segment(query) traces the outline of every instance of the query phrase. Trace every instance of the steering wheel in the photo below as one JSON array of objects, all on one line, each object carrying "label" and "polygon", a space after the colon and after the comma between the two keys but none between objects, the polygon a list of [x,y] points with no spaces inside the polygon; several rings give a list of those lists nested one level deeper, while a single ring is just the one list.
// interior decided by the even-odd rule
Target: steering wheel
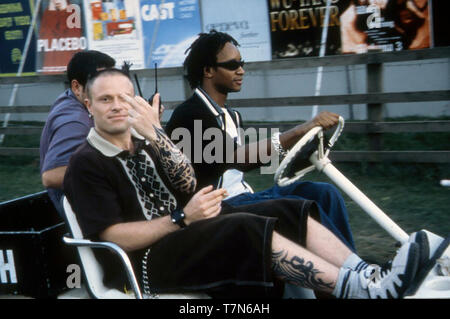
[{"label": "steering wheel", "polygon": [[323,128],[319,126],[314,127],[309,131],[291,148],[286,156],[280,164],[275,173],[274,182],[280,186],[286,186],[291,184],[298,180],[306,174],[314,170],[315,166],[311,164],[310,157],[313,156],[318,156],[320,159],[328,156],[330,150],[337,140],[343,130],[345,121],[340,115],[339,122],[333,134],[328,141],[323,132]]}]

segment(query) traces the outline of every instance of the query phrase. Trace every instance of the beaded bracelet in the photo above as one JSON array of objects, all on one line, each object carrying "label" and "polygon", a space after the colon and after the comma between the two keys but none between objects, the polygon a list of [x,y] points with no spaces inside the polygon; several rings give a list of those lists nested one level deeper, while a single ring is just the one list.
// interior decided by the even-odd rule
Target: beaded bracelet
[{"label": "beaded bracelet", "polygon": [[284,157],[286,156],[288,152],[281,146],[280,140],[279,138],[281,134],[280,132],[276,132],[272,134],[271,141],[274,148],[277,152],[279,155]]}]

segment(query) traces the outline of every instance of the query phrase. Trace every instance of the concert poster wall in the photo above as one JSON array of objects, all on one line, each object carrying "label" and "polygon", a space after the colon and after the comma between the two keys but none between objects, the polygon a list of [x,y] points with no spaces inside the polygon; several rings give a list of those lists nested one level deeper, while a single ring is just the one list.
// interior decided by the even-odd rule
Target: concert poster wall
[{"label": "concert poster wall", "polygon": [[201,31],[200,13],[198,0],[174,0],[170,1],[150,0],[140,0],[140,9],[143,32],[145,52],[145,64],[147,68],[153,68],[155,63],[160,67],[177,67],[183,64],[185,57],[185,51],[196,38]]},{"label": "concert poster wall", "polygon": [[[430,47],[430,25],[429,0],[335,0],[331,0],[325,55],[352,53],[364,53],[371,50],[384,51],[397,51]],[[268,0],[269,6],[269,16],[271,28],[272,55],[273,59],[307,56],[319,56],[321,38],[324,26],[327,0]]]},{"label": "concert poster wall", "polygon": [[202,0],[202,13],[203,31],[208,32],[212,29],[229,34],[238,41],[242,59],[248,62],[257,61],[266,61],[271,59],[271,50],[269,21],[267,17],[267,3],[260,0],[230,0],[226,1],[206,0]]},{"label": "concert poster wall", "polygon": [[97,50],[110,55],[116,60],[116,65],[120,67],[124,61],[132,63],[132,69],[141,69],[145,68],[143,44],[142,28],[139,11],[139,1],[133,0],[83,0],[86,23],[86,33],[88,41],[88,48],[92,50]]},{"label": "concert poster wall", "polygon": [[75,53],[88,48],[87,40],[83,33],[83,28],[84,22],[82,8],[83,5],[82,0],[65,0],[61,1],[49,0],[43,0],[39,11],[37,47],[37,72],[44,74],[53,74],[64,73],[71,58]]},{"label": "concert poster wall", "polygon": [[[14,76],[18,73],[20,64],[24,51],[27,35],[31,24],[33,11],[34,9],[32,0],[2,0],[0,4],[0,42],[1,46],[0,55],[0,76]],[[34,74],[35,68],[36,39],[33,33],[24,65],[21,74],[26,75]]]}]

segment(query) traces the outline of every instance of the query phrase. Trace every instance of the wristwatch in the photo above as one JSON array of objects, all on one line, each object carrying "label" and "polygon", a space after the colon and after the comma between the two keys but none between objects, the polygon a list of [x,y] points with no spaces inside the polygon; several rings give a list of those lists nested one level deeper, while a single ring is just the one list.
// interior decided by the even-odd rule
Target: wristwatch
[{"label": "wristwatch", "polygon": [[179,210],[175,210],[171,212],[171,221],[175,224],[176,224],[182,228],[186,227],[187,226],[184,221],[185,215],[182,209]]}]

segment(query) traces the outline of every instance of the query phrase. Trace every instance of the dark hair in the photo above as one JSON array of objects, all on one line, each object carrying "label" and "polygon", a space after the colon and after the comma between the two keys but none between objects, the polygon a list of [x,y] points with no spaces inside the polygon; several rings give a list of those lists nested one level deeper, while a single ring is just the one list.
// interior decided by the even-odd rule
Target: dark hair
[{"label": "dark hair", "polygon": [[108,68],[89,74],[85,87],[86,93],[88,98],[91,99],[91,90],[92,86],[96,79],[100,77],[100,76],[111,75],[122,75],[126,77],[130,80],[131,83],[133,83],[128,69],[123,67],[121,68],[123,69],[112,68]]},{"label": "dark hair", "polygon": [[92,50],[87,50],[78,52],[74,55],[68,64],[67,69],[67,76],[70,84],[74,78],[76,80],[83,86],[85,86],[89,75],[96,72],[98,68],[109,68],[114,67],[115,63],[116,63],[115,59],[104,53],[98,51]]},{"label": "dark hair", "polygon": [[186,73],[185,77],[188,81],[192,89],[200,85],[202,81],[204,67],[211,67],[215,66],[218,53],[222,50],[226,43],[230,42],[236,46],[240,44],[231,36],[225,33],[217,31],[213,29],[208,33],[200,33],[198,37],[185,52],[185,53],[189,52],[184,62],[184,69]]}]

